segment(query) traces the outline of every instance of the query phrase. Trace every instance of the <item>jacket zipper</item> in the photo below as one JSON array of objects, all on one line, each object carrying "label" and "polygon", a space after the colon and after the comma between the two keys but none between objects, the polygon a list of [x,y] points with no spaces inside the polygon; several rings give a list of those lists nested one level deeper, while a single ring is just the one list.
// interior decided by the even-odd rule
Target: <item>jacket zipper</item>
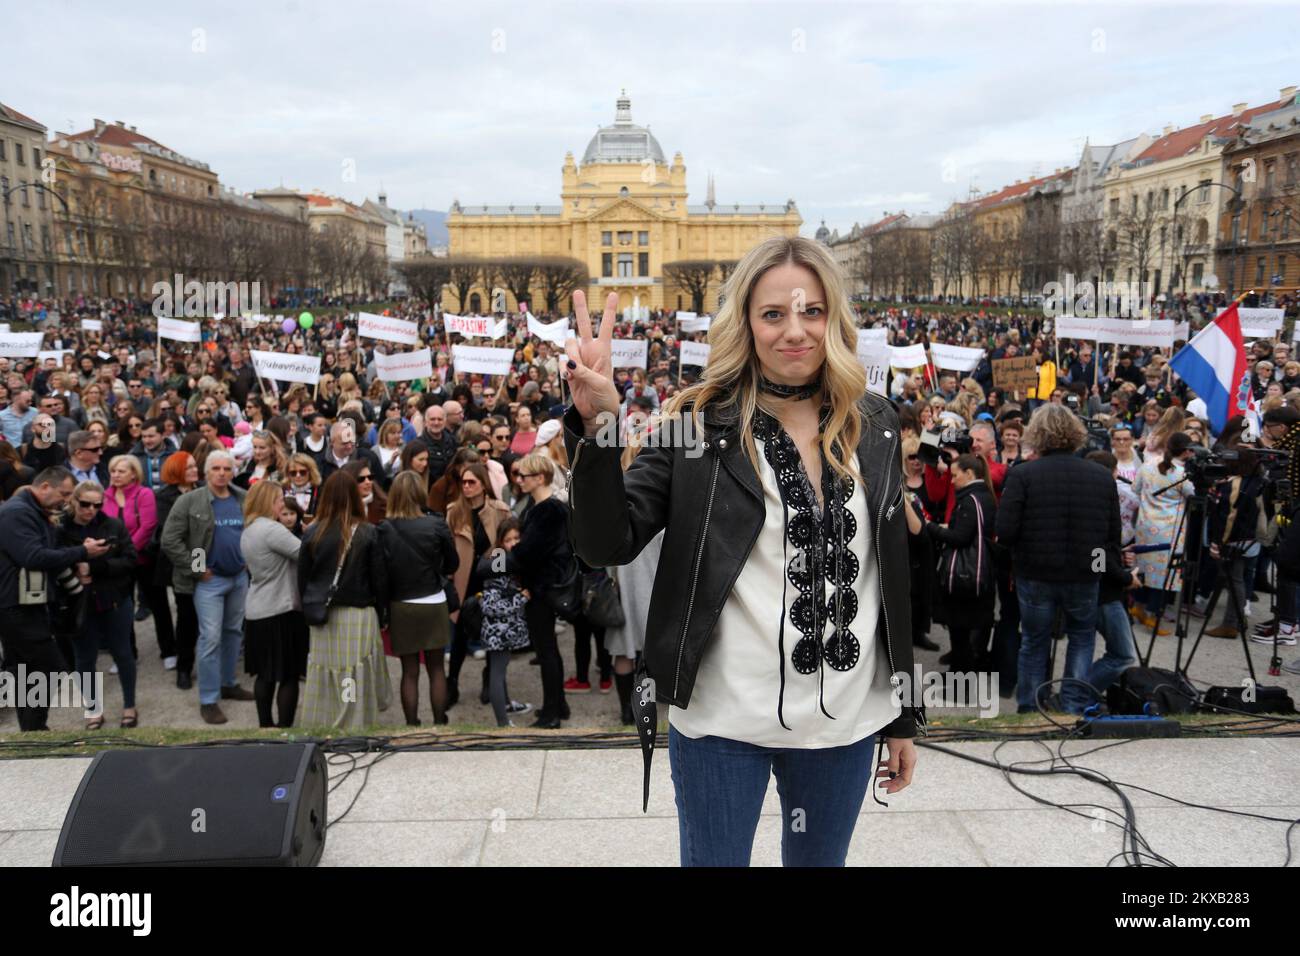
[{"label": "jacket zipper", "polygon": [[682,628],[677,659],[672,698],[677,699],[680,680],[681,666],[686,637],[689,626],[702,558],[702,554],[707,536],[707,531],[710,519],[720,462],[720,456],[715,453],[715,458],[711,478],[709,496],[700,537],[686,613]]}]

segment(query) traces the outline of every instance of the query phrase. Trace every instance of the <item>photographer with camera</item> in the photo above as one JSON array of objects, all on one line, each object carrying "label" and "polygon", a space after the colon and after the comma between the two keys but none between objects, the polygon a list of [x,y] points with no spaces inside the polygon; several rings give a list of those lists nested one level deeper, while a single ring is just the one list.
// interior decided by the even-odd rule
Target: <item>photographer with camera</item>
[{"label": "photographer with camera", "polygon": [[[110,548],[103,540],[88,538],[76,547],[56,547],[53,518],[64,510],[73,492],[74,481],[68,469],[54,466],[35,475],[32,485],[19,489],[0,509],[0,592],[0,642],[7,670],[23,665],[31,672],[58,672],[66,669],[64,656],[52,635],[51,604],[56,603],[61,587],[69,591],[81,588],[72,572],[73,565],[103,556]],[[48,706],[17,707],[19,727],[24,731],[47,730]]]},{"label": "photographer with camera", "polygon": [[[1084,682],[1089,676],[1095,643],[1100,571],[1096,565],[1096,555],[1120,544],[1120,513],[1114,481],[1103,467],[1075,455],[1088,436],[1083,423],[1064,406],[1048,404],[1039,408],[1031,418],[1023,440],[1036,457],[1008,473],[996,517],[997,542],[1012,549],[1022,633],[1017,688],[1019,712],[1034,712],[1039,704],[1039,687],[1049,680],[1047,662],[1052,630],[1058,610],[1063,610],[1068,641],[1065,677]],[[1091,695],[1080,685],[1067,680],[1060,693],[1063,710],[1080,714]]]},{"label": "photographer with camera", "polygon": [[80,584],[87,589],[85,618],[72,637],[76,670],[81,673],[87,708],[93,715],[87,718],[86,730],[99,730],[103,725],[102,702],[96,701],[90,693],[94,687],[93,677],[100,648],[107,647],[117,667],[123,695],[123,715],[119,726],[126,728],[137,727],[138,717],[135,701],[137,667],[131,641],[134,612],[132,596],[134,587],[137,553],[130,534],[121,519],[104,513],[105,490],[94,482],[82,482],[74,488],[69,512],[63,518],[60,531],[61,543],[70,546],[82,545],[89,539],[101,539],[110,549],[106,554],[77,565],[76,571]]},{"label": "photographer with camera", "polygon": [[950,521],[955,507],[955,490],[949,466],[961,455],[972,453],[984,461],[995,499],[1001,493],[1007,472],[1007,466],[996,460],[997,446],[995,426],[985,420],[979,420],[963,431],[954,427],[931,429],[921,435],[918,456],[923,463],[927,496],[931,501],[943,502],[943,521]]},{"label": "photographer with camera", "polygon": [[1248,603],[1245,569],[1260,552],[1260,545],[1256,538],[1265,484],[1257,458],[1250,454],[1251,449],[1234,439],[1229,443],[1216,447],[1216,451],[1237,452],[1241,457],[1227,462],[1228,477],[1215,482],[1210,491],[1207,514],[1209,557],[1217,562],[1231,591],[1225,595],[1227,599],[1221,624],[1204,631],[1208,637],[1235,638],[1247,623],[1238,616],[1238,608],[1247,609]]}]

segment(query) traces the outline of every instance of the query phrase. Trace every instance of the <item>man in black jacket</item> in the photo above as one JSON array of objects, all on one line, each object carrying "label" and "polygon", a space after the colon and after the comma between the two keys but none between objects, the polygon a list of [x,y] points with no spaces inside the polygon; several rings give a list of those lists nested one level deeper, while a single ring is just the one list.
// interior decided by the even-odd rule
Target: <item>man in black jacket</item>
[{"label": "man in black jacket", "polygon": [[[6,669],[11,671],[24,664],[28,674],[42,672],[49,674],[66,670],[66,661],[52,635],[50,607],[59,590],[58,575],[80,562],[87,562],[108,553],[109,548],[101,539],[87,539],[80,547],[55,547],[55,530],[49,517],[64,510],[75,486],[72,476],[66,468],[54,467],[38,473],[30,487],[21,488],[0,509],[0,591],[0,640]],[[19,728],[24,731],[46,730],[49,706],[17,706]]]},{"label": "man in black jacket", "polygon": [[446,414],[441,406],[431,404],[424,410],[425,432],[412,441],[422,443],[428,450],[428,479],[431,484],[442,476],[457,449],[455,437],[447,428]]},{"label": "man in black jacket", "polygon": [[371,468],[373,474],[379,475],[383,472],[377,454],[367,446],[358,443],[359,432],[355,422],[348,418],[343,418],[331,425],[329,443],[318,460],[322,484],[334,473],[350,462],[356,460],[365,461]]},{"label": "man in black jacket", "polygon": [[[1120,519],[1117,493],[1111,476],[1100,465],[1075,456],[1088,435],[1082,423],[1064,405],[1042,405],[1031,418],[1021,443],[1037,457],[1009,471],[997,515],[997,540],[1012,550],[1022,627],[1017,693],[1020,713],[1035,711],[1041,685],[1051,677],[1047,672],[1049,641],[1058,609],[1063,609],[1069,643],[1064,677],[1086,682],[1091,667],[1095,640],[1099,582],[1107,564],[1107,550],[1120,544]],[[1081,714],[1091,694],[1081,685],[1066,681],[1060,690],[1063,710]]]}]

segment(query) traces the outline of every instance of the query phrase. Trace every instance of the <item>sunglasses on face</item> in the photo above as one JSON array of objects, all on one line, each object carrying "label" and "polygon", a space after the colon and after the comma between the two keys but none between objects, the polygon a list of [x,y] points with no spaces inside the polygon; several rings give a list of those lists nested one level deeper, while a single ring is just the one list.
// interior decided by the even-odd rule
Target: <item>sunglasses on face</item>
[{"label": "sunglasses on face", "polygon": [[84,446],[82,450],[90,453],[99,454],[103,452],[103,446]]},{"label": "sunglasses on face", "polygon": [[361,475],[357,477],[358,482],[368,482],[372,480],[372,475],[368,474]]},{"label": "sunglasses on face", "polygon": [[291,476],[304,476],[309,474],[308,470],[300,468],[296,469],[288,469],[288,474]]},{"label": "sunglasses on face", "polygon": [[91,502],[78,500],[76,503],[79,508],[83,508],[97,510],[101,509],[103,506],[103,502]]}]

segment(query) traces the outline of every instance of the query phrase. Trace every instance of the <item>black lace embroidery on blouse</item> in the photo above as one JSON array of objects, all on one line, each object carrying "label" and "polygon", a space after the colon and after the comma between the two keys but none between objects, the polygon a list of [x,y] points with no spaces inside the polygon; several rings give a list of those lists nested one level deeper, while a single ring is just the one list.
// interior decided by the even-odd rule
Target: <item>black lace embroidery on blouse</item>
[{"label": "black lace embroidery on blouse", "polygon": [[[783,553],[782,612],[779,627],[780,685],[777,719],[789,731],[783,715],[786,659],[785,640],[787,586],[792,584],[799,594],[789,607],[789,619],[800,635],[790,655],[790,662],[799,675],[819,674],[818,703],[823,714],[834,720],[824,705],[824,665],[841,672],[851,670],[860,658],[860,643],[849,627],[857,615],[858,603],[854,587],[861,564],[849,546],[857,532],[856,521],[847,506],[854,490],[854,480],[837,475],[822,456],[822,482],[825,507],[820,506],[794,443],[776,419],[760,410],[755,419],[755,437],[763,442],[763,455],[774,472],[783,507]],[[830,624],[830,636],[824,637]]]}]

